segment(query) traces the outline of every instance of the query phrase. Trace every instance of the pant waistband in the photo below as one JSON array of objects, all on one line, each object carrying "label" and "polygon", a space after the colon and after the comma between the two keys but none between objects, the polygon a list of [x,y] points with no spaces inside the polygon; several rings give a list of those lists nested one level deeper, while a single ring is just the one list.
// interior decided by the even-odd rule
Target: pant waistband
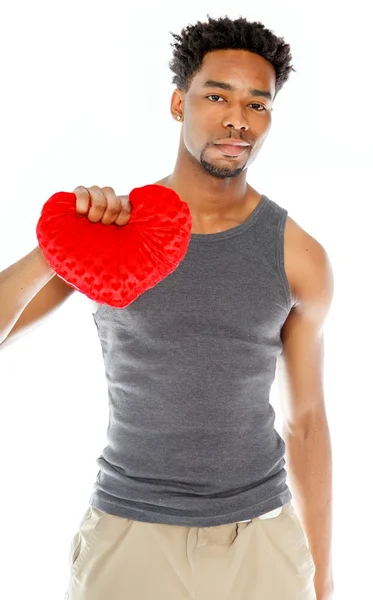
[{"label": "pant waistband", "polygon": [[[282,507],[278,507],[280,508],[275,509],[264,514],[259,516],[259,519],[265,519],[274,518],[278,516],[282,511]],[[252,519],[247,519],[249,520],[245,520],[239,521],[239,523],[248,522],[252,521]]]}]

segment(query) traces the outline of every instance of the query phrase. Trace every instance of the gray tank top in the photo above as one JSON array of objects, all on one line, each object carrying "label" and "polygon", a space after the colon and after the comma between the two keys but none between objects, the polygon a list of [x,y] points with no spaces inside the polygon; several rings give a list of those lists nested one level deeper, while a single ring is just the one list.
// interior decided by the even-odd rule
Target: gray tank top
[{"label": "gray tank top", "polygon": [[190,526],[212,526],[250,519],[280,507],[291,500],[292,496],[286,482],[285,443],[274,427],[275,413],[269,401],[270,390],[275,377],[277,359],[282,349],[280,330],[294,303],[284,268],[284,231],[288,212],[263,194],[257,207],[244,222],[226,231],[208,234],[192,234],[186,255],[174,272],[122,310],[102,305],[93,316],[101,345],[108,387],[109,417],[107,444],[97,462],[99,470],[90,501],[91,506],[108,513],[139,521]]}]

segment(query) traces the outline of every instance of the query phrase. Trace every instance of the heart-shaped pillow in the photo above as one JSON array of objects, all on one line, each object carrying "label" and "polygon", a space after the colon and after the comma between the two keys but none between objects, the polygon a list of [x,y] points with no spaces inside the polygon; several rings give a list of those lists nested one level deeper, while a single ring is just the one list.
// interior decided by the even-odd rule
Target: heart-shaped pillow
[{"label": "heart-shaped pillow", "polygon": [[44,205],[36,229],[38,243],[47,261],[56,274],[72,286],[96,302],[119,308],[123,308],[131,303],[141,294],[154,286],[175,270],[186,254],[191,235],[192,221],[188,205],[182,201],[175,191],[157,184],[133,189],[128,196],[132,206],[129,222],[123,226],[93,223],[88,220],[87,216],[78,214],[76,210],[76,197],[74,193],[58,192],[51,196]]}]

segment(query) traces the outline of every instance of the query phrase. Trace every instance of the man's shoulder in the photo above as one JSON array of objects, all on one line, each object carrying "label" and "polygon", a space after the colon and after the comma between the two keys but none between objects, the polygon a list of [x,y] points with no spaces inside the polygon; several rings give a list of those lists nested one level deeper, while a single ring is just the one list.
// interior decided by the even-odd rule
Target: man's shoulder
[{"label": "man's shoulder", "polygon": [[292,292],[297,300],[297,304],[299,304],[302,296],[312,287],[316,289],[321,285],[325,285],[332,277],[332,269],[329,257],[327,252],[323,245],[319,241],[296,222],[292,217],[288,216],[287,219],[284,234],[284,244],[285,262],[292,285]]},{"label": "man's shoulder", "polygon": [[301,262],[310,258],[316,260],[320,259],[325,251],[325,249],[319,241],[296,222],[293,218],[288,215],[287,216],[284,234],[284,242],[289,246],[289,250],[294,257]]}]

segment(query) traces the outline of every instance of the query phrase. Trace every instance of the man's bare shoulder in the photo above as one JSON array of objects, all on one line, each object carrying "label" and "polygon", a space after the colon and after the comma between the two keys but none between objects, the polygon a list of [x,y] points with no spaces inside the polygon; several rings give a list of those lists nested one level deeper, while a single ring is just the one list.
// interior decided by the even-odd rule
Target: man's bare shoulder
[{"label": "man's bare shoulder", "polygon": [[331,266],[329,257],[324,247],[320,242],[297,223],[293,218],[288,215],[284,233],[284,255],[285,267],[293,295],[297,300],[298,304],[300,293],[304,286],[305,282],[315,280],[315,283],[331,271]]},{"label": "man's bare shoulder", "polygon": [[285,242],[287,242],[293,246],[301,246],[308,243],[312,244],[314,243],[318,243],[316,239],[310,234],[298,223],[288,214],[286,222],[285,231]]}]

